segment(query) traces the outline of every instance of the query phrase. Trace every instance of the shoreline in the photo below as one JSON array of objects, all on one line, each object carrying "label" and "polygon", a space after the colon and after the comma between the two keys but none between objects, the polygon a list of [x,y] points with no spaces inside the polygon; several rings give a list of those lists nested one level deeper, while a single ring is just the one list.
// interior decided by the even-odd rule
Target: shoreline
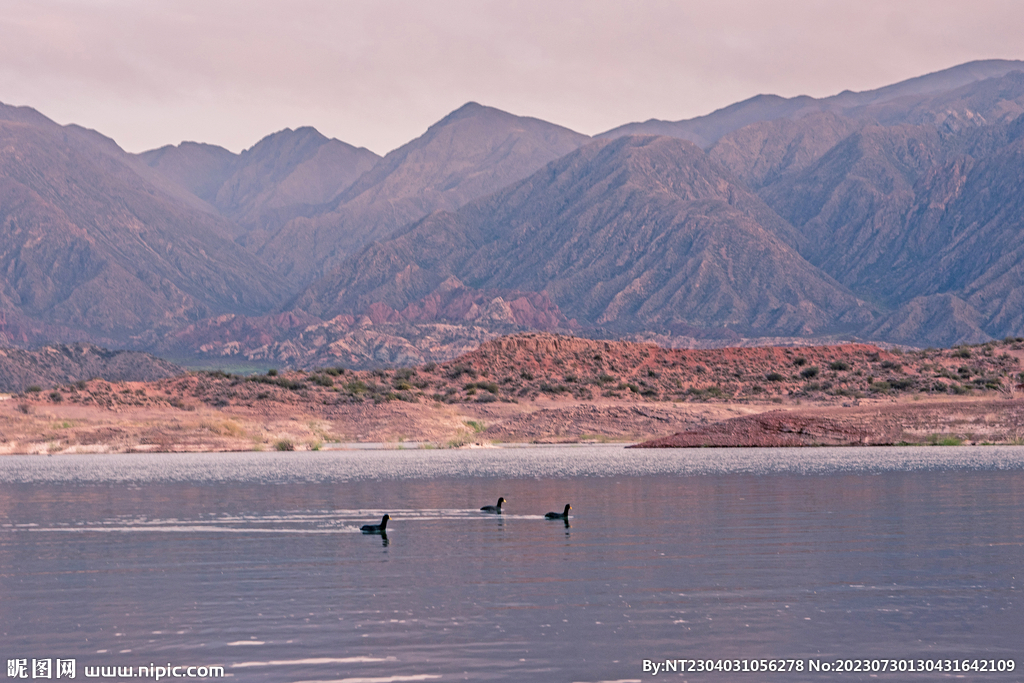
[{"label": "shoreline", "polygon": [[23,401],[0,403],[0,455],[154,452],[215,452],[481,448],[577,444],[620,444],[624,447],[748,447],[999,444],[1024,446],[1024,399],[984,396],[936,400],[892,399],[860,402],[858,406],[723,402],[714,404],[548,400],[510,404],[410,404],[397,402],[347,406],[326,417],[282,405],[274,412],[205,407],[185,411],[171,406],[112,409],[97,406],[59,405]]},{"label": "shoreline", "polygon": [[495,443],[549,443],[610,442],[678,447],[981,443],[1024,444],[1024,340],[1009,339],[971,347],[894,352],[863,344],[811,347],[766,347],[707,350],[667,349],[649,344],[528,333],[499,338],[447,363],[366,371],[331,368],[243,376],[220,371],[199,371],[151,381],[76,380],[47,390],[36,386],[0,402],[0,453],[291,451],[320,450],[327,444],[415,443],[437,448],[486,447]]}]

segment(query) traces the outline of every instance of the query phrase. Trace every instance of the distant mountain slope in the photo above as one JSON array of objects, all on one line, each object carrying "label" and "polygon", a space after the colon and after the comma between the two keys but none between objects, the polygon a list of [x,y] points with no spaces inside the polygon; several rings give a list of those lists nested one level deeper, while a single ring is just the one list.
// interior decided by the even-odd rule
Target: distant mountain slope
[{"label": "distant mountain slope", "polygon": [[232,171],[239,156],[219,146],[186,141],[176,145],[170,145],[138,154],[139,159],[144,163],[203,200],[212,204],[217,192]]},{"label": "distant mountain slope", "polygon": [[[1024,62],[992,60],[968,64],[871,91],[823,98],[759,96],[698,119],[627,126],[594,140],[554,124],[468,103],[383,158],[303,127],[273,133],[239,155],[212,145],[185,143],[131,156],[98,131],[56,124],[31,108],[0,105],[0,341],[20,345],[87,340],[113,346],[306,363],[325,358],[369,366],[398,359],[441,358],[498,334],[532,329],[663,339],[675,345],[842,336],[926,346],[1024,335]],[[623,135],[640,128],[661,133],[661,137]]]},{"label": "distant mountain slope", "polygon": [[314,214],[378,162],[381,158],[365,148],[358,148],[338,140],[326,138],[312,127],[285,129],[264,138],[252,147],[237,155],[217,146],[187,142],[142,153],[138,156],[143,162],[212,206],[234,225],[234,234],[239,242],[253,249],[258,249],[270,235],[295,216]]},{"label": "distant mountain slope", "polygon": [[171,363],[144,353],[128,351],[112,351],[90,344],[78,344],[70,345],[59,344],[27,350],[0,347],[0,392],[23,392],[32,386],[48,389],[82,380],[98,378],[116,382],[123,381],[148,381],[176,376],[184,372],[181,368]]},{"label": "distant mountain slope", "polygon": [[736,176],[752,189],[757,190],[778,180],[783,176],[801,171],[814,163],[843,140],[865,125],[834,113],[812,113],[797,120],[781,119],[751,124],[723,136],[708,150],[709,156]]},{"label": "distant mountain slope", "polygon": [[925,175],[945,160],[939,135],[934,128],[905,126],[889,127],[873,126],[853,134],[835,146],[813,165],[764,189],[761,194],[768,203],[805,235],[807,247],[802,251],[809,260],[855,291],[864,292],[877,299],[889,299],[903,294],[891,291],[892,267],[905,256],[902,247],[910,248],[920,260],[930,246],[922,243],[920,250],[905,242],[905,218],[918,199],[915,188]]},{"label": "distant mountain slope", "polygon": [[[1019,187],[1024,180],[1024,114],[1009,123],[986,124],[984,120],[920,125],[865,126],[848,136],[807,167],[782,172],[760,187],[759,195],[804,235],[801,254],[864,298],[891,308],[893,315],[862,333],[873,337],[914,344],[942,344],[1019,334],[1024,328],[1024,252],[1020,238],[1024,223]],[[999,111],[1012,112],[1024,99],[1024,74],[1011,74],[998,81],[975,84],[970,91],[999,89],[997,96],[987,98]],[[752,163],[728,143],[722,148],[742,171],[751,168]],[[782,127],[800,129],[804,119]],[[733,136],[750,135],[751,131],[737,131]],[[787,138],[778,135],[774,147]]]},{"label": "distant mountain slope", "polygon": [[[829,112],[855,117],[866,117],[879,123],[921,123],[920,118],[912,120],[906,116],[908,108],[913,110],[916,102],[918,114],[924,108],[942,106],[937,96],[986,79],[997,79],[1015,71],[1024,71],[1024,61],[1002,60],[986,60],[972,62],[877,89],[858,93],[846,91],[830,97],[818,99],[806,96],[787,98],[771,95],[759,95],[697,118],[673,122],[658,120],[626,124],[595,136],[601,138],[647,134],[672,136],[691,141],[706,149],[726,134],[752,124],[788,118],[797,119],[814,112]],[[890,107],[882,106],[895,100],[900,102]]]},{"label": "distant mountain slope", "polygon": [[75,127],[62,127],[39,115],[28,115],[0,121],[0,306],[49,324],[76,328],[98,337],[124,340],[208,315],[225,312],[256,313],[275,307],[284,293],[280,285],[265,275],[266,267],[229,239],[230,227],[182,191],[167,190],[151,181],[150,170],[101,135]]},{"label": "distant mountain slope", "polygon": [[319,316],[356,313],[379,301],[400,312],[454,276],[471,288],[545,291],[565,315],[585,324],[623,331],[647,328],[732,328],[753,334],[806,334],[864,324],[873,319],[870,310],[842,287],[807,263],[794,249],[799,236],[755,196],[734,181],[693,144],[669,138],[637,137],[587,145],[495,195],[472,203],[457,212],[433,214],[394,239],[371,245],[346,261],[337,272],[315,283],[298,300],[296,306]]},{"label": "distant mountain slope", "polygon": [[471,200],[496,191],[535,172],[545,164],[579,147],[590,138],[567,129],[536,119],[517,116],[470,102],[430,127],[424,135],[390,153],[337,198],[333,209],[320,215],[292,220],[259,251],[262,257],[293,277],[307,280],[336,266],[349,254],[436,210],[454,210]]},{"label": "distant mountain slope", "polygon": [[232,173],[218,190],[213,202],[226,215],[243,224],[257,223],[260,213],[295,205],[320,205],[332,200],[378,162],[381,157],[364,148],[358,148],[338,140],[327,138],[310,126],[293,130],[287,129],[266,137],[240,154]]}]

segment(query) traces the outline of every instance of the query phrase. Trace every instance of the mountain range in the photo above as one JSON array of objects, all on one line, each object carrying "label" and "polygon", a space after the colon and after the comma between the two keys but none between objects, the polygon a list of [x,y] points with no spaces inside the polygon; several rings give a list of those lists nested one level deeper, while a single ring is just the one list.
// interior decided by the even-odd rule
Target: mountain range
[{"label": "mountain range", "polygon": [[101,133],[52,121],[30,108],[0,105],[0,337],[12,345],[81,341],[182,356],[228,356],[303,365],[343,362],[356,366],[446,359],[485,339],[511,331],[544,330],[614,338],[657,335],[673,346],[704,346],[772,339],[862,339],[908,345],[951,345],[1024,334],[1024,78],[1024,62],[994,60],[967,64],[879,89],[824,98],[759,96],[694,120],[629,123],[592,138],[550,123],[469,102],[436,123],[421,136],[382,157],[305,127],[273,133],[240,154],[195,141],[130,155]]}]

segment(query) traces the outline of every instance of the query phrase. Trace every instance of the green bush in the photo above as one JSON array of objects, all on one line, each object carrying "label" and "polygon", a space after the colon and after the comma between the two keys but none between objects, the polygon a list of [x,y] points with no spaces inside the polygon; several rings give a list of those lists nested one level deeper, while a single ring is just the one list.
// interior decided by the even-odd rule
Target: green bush
[{"label": "green bush", "polygon": [[819,373],[819,368],[815,366],[811,366],[806,368],[800,372],[801,377],[808,379],[816,377]]},{"label": "green bush", "polygon": [[334,383],[330,376],[323,374],[315,374],[310,376],[310,381],[317,385],[325,387],[333,387]]},{"label": "green bush", "polygon": [[364,382],[358,379],[350,382],[346,385],[347,390],[351,393],[356,395],[360,395],[364,393],[368,390],[368,385]]},{"label": "green bush", "polygon": [[850,369],[850,365],[846,362],[841,360],[837,360],[830,363],[829,368],[834,371],[847,371]]},{"label": "green bush", "polygon": [[468,375],[470,377],[475,377],[477,373],[471,366],[461,364],[457,364],[451,367],[450,367],[447,374],[450,379],[456,379],[460,377],[464,374]]},{"label": "green bush", "polygon": [[891,389],[891,385],[886,381],[878,381],[876,382],[871,382],[869,385],[869,389],[878,393],[888,393]]}]

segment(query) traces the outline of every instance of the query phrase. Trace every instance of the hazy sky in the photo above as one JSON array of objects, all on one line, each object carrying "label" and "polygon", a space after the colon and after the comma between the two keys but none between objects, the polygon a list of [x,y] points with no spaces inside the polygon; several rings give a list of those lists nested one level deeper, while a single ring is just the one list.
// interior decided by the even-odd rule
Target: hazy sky
[{"label": "hazy sky", "polygon": [[431,124],[469,100],[558,123],[590,135],[635,120],[690,118],[760,93],[825,96],[847,89],[866,90],[975,59],[1024,59],[1024,3],[1019,0],[779,0],[775,1],[545,0],[374,0],[4,0],[0,9],[0,102],[31,106],[60,123],[79,123],[110,136],[131,152],[187,140],[215,143],[237,151],[282,128],[312,125],[325,134],[383,154],[420,134]]}]

